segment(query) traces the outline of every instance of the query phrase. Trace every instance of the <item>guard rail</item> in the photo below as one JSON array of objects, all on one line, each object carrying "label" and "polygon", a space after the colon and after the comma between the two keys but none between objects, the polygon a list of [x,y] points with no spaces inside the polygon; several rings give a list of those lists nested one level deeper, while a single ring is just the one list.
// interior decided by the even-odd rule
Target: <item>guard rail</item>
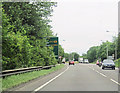
[{"label": "guard rail", "polygon": [[55,65],[51,65],[49,66],[39,66],[35,67],[23,68],[11,70],[8,70],[2,71],[2,74],[0,76],[4,77],[3,78],[7,76],[13,75],[20,74],[33,71],[38,71],[44,69],[50,69],[51,67],[55,67]]}]

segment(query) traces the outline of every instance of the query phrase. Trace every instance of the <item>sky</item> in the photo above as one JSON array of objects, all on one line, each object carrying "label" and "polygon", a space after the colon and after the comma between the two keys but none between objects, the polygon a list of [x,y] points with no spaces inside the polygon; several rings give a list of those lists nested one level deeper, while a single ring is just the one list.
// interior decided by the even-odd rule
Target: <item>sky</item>
[{"label": "sky", "polygon": [[[83,53],[87,53],[90,47],[95,46],[97,46],[101,44],[107,40],[110,41],[112,41],[112,37],[116,35],[117,37],[118,29],[118,1],[120,0],[58,0],[60,1],[55,0],[59,3],[57,3],[57,7],[54,8],[54,12],[51,14],[53,15],[51,19],[52,21],[51,25],[52,25],[53,28],[52,29],[55,35],[57,33],[58,38],[59,36],[59,42],[62,47],[63,47],[65,52],[68,53],[76,52],[80,54],[81,56]],[[110,32],[105,32],[108,31]]]}]

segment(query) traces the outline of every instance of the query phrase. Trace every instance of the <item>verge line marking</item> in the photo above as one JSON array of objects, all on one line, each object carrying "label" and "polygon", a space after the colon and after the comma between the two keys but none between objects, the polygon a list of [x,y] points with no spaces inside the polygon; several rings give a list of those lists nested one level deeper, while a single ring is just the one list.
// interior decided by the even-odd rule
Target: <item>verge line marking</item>
[{"label": "verge line marking", "polygon": [[63,72],[62,72],[47,82],[36,89],[31,93],[34,93],[39,90],[43,88],[44,87],[57,78],[67,71],[69,68],[68,66],[67,69]]},{"label": "verge line marking", "polygon": [[107,76],[101,73],[100,73],[102,76],[107,77]]},{"label": "verge line marking", "polygon": [[116,81],[112,79],[110,79],[110,80],[119,85],[120,85],[120,83],[119,83]]},{"label": "verge line marking", "polygon": [[97,73],[101,73],[100,72],[96,70]]}]

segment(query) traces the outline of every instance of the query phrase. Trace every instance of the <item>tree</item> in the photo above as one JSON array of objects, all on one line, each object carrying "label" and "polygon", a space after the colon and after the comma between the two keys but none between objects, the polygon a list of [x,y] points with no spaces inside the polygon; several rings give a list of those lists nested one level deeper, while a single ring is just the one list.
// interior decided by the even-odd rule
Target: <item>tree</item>
[{"label": "tree", "polygon": [[117,58],[120,58],[120,33],[119,31],[118,37],[117,50]]},{"label": "tree", "polygon": [[78,61],[78,59],[80,55],[78,53],[74,52],[72,54],[74,58],[74,61]]},{"label": "tree", "polygon": [[90,48],[87,52],[87,57],[89,61],[89,62],[93,62],[97,60],[101,60],[104,61],[102,60],[107,59],[107,48],[108,50],[108,56],[112,56],[115,52],[115,48],[116,44],[115,46],[116,42],[117,39],[114,37],[113,40],[113,42],[107,42],[109,41],[103,42],[102,43],[100,46],[94,46]]},{"label": "tree", "polygon": [[3,34],[2,38],[3,38],[3,61],[3,69],[11,69],[23,67],[36,66],[42,66],[47,65],[56,64],[56,61],[55,56],[53,52],[53,48],[51,47],[46,47],[47,37],[52,36],[51,25],[50,27],[49,22],[52,21],[48,18],[50,17],[52,12],[53,12],[53,7],[56,6],[56,3],[52,2],[35,2],[31,4],[29,4],[29,2],[4,2],[2,3],[3,7],[3,19],[2,17],[3,25]]},{"label": "tree", "polygon": [[97,53],[98,46],[93,46],[95,47],[91,47],[87,52],[87,57],[89,61],[90,62],[94,62],[96,60],[97,56],[96,57]]},{"label": "tree", "polygon": [[69,53],[65,53],[64,56],[67,62],[68,60],[69,62]]},{"label": "tree", "polygon": [[60,61],[61,64],[63,58],[64,58],[64,50],[60,44],[59,47],[58,52],[59,56],[63,57],[58,61]]},{"label": "tree", "polygon": [[83,59],[87,59],[87,54],[85,53],[82,54]]}]

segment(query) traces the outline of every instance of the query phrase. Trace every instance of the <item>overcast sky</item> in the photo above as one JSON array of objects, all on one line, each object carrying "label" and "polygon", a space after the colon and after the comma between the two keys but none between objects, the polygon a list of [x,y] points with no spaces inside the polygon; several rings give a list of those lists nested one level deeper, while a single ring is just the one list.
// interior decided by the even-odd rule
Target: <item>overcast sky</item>
[{"label": "overcast sky", "polygon": [[[59,42],[67,53],[76,52],[80,54],[81,55],[82,53],[86,53],[90,47],[99,45],[104,41],[109,40],[107,41],[112,41],[112,36],[115,36],[115,33],[117,36],[118,30],[118,1],[120,0],[59,0],[57,7],[54,8],[53,16],[52,19],[52,23],[51,23],[53,27],[52,29],[55,35],[55,33],[57,33],[59,38]],[[111,31],[107,33],[106,31]]]}]

